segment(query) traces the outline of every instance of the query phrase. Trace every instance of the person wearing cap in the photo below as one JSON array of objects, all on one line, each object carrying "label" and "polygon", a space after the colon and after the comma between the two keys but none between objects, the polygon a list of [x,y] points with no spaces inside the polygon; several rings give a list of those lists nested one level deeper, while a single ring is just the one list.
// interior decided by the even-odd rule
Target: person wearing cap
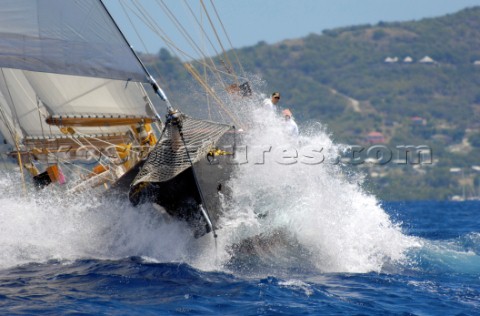
[{"label": "person wearing cap", "polygon": [[289,136],[298,137],[299,133],[298,127],[292,116],[292,112],[288,109],[286,109],[282,111],[282,115],[285,119],[284,123],[284,127],[286,131]]},{"label": "person wearing cap", "polygon": [[277,103],[279,102],[280,98],[280,93],[278,92],[273,92],[271,96],[271,98],[268,98],[263,101],[263,107],[267,109],[269,109],[273,111],[277,111]]}]

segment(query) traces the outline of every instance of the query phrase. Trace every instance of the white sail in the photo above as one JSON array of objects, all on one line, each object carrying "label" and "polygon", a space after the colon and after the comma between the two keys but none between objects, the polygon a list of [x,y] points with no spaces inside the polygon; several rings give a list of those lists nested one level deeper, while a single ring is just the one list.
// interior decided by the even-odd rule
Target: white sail
[{"label": "white sail", "polygon": [[99,0],[3,0],[1,4],[0,17],[0,67],[53,73],[147,82],[147,77],[141,65],[111,18]]},{"label": "white sail", "polygon": [[[4,146],[9,155],[17,160],[22,174],[28,171],[32,184],[38,189],[60,184],[66,192],[79,193],[89,189],[99,193],[110,188],[114,194],[128,194],[129,200],[135,205],[149,199],[165,208],[168,214],[188,222],[194,230],[194,236],[199,237],[215,229],[208,208],[216,207],[215,213],[222,214],[219,208],[224,195],[219,193],[230,174],[230,168],[213,168],[209,166],[220,160],[214,156],[231,156],[235,154],[217,149],[224,142],[234,142],[230,147],[235,148],[235,134],[227,133],[232,126],[194,119],[174,109],[166,96],[131,48],[105,7],[101,0],[0,0],[0,131],[11,146]],[[143,86],[146,82],[150,84],[157,95],[165,102],[169,115],[165,125],[157,123],[158,115]],[[204,199],[201,189],[201,184],[210,186]],[[197,179],[195,169],[206,168],[198,174],[206,179]]]},{"label": "white sail", "polygon": [[24,72],[30,84],[44,104],[52,113],[59,114],[74,114],[78,113],[93,114],[118,114],[140,116],[148,116],[149,112],[148,108],[149,104],[144,90],[140,83],[106,79],[42,73]]},{"label": "white sail", "polygon": [[[42,137],[60,135],[64,134],[58,127],[48,125],[45,120],[51,116],[65,117],[69,116],[116,117],[153,117],[149,110],[152,106],[148,97],[140,83],[106,79],[34,72],[15,69],[1,69],[0,82],[0,90],[5,98],[5,102],[8,106],[7,111],[18,123],[25,136],[36,137]],[[105,133],[124,132],[129,128],[124,126],[104,127],[77,127],[77,131],[87,135],[101,131]]]},{"label": "white sail", "polygon": [[[63,0],[3,0],[0,12],[0,83],[0,105],[4,118],[0,124],[0,131],[5,134],[8,141],[17,141],[27,146],[27,141],[73,138],[98,137],[108,138],[113,135],[119,143],[128,132],[137,120],[154,119],[153,106],[142,85],[149,77],[100,0],[67,1]],[[74,130],[65,131],[68,118],[78,120],[73,122]],[[92,123],[89,118],[99,119]],[[41,145],[38,141],[31,146]]]},{"label": "white sail", "polygon": [[8,111],[12,116],[11,121],[15,120],[26,135],[41,135],[43,130],[49,129],[45,121],[40,119],[41,116],[45,117],[45,113],[41,114],[41,109],[37,109],[37,104],[35,91],[32,89],[27,80],[21,71],[9,69],[3,69],[0,78],[0,90],[2,93],[8,106]]},{"label": "white sail", "polygon": [[20,131],[16,129],[10,107],[9,107],[6,99],[0,89],[0,131],[1,135],[6,142],[12,146],[15,146],[16,143],[22,136]]}]

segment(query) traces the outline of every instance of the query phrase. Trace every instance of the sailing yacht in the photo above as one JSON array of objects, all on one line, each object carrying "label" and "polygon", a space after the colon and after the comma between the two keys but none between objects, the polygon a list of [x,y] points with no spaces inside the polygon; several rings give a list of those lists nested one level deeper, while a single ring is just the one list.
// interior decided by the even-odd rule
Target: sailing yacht
[{"label": "sailing yacht", "polygon": [[[7,143],[14,149],[9,154],[16,159],[25,182],[39,189],[54,185],[63,186],[68,193],[87,194],[93,190],[127,196],[134,205],[147,202],[159,204],[169,215],[188,222],[197,238],[215,230],[216,222],[221,213],[220,197],[224,194],[232,165],[225,163],[235,154],[235,129],[232,125],[195,119],[174,108],[165,94],[129,44],[102,1],[98,0],[67,1],[63,0],[0,0],[0,129]],[[163,120],[160,115],[147,89],[152,89],[155,97],[165,105],[167,114]],[[233,149],[229,152],[218,150],[220,144]]]}]

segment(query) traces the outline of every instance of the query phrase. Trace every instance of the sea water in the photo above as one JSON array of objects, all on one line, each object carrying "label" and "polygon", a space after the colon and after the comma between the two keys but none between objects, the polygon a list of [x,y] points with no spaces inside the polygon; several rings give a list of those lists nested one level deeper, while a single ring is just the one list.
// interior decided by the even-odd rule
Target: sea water
[{"label": "sea water", "polygon": [[237,157],[238,168],[229,184],[233,199],[226,200],[216,241],[211,234],[196,240],[185,224],[162,216],[148,204],[133,208],[126,199],[106,200],[93,195],[67,196],[55,187],[42,191],[24,191],[19,176],[9,172],[3,173],[0,182],[0,311],[4,314],[90,314],[147,315],[180,314],[198,315],[355,314],[412,314],[416,315],[459,314],[472,315],[480,313],[480,202],[407,202],[383,203],[363,189],[361,173],[343,166],[330,158],[343,147],[334,143],[320,124],[305,128],[299,138],[292,138],[283,131],[280,117],[272,113],[252,110],[249,129],[242,136],[243,154]]}]

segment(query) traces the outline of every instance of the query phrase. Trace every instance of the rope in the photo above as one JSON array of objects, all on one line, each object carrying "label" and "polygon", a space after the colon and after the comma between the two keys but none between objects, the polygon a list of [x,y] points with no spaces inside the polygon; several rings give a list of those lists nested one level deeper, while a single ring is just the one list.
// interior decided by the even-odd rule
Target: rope
[{"label": "rope", "polygon": [[[212,120],[212,117],[210,99],[208,92],[206,95],[207,106],[208,112],[208,116],[209,120]],[[204,66],[203,65],[204,79],[202,79],[206,82],[208,78],[207,77],[207,68]],[[202,35],[203,39],[206,38],[208,39],[208,37],[204,34],[202,32]],[[203,13],[200,18],[203,20]],[[202,41],[205,47],[204,40],[202,40]]]},{"label": "rope", "polygon": [[204,0],[200,0],[200,2],[210,23],[210,24],[215,35],[219,44],[222,49],[223,54],[225,58],[225,59],[231,68],[233,69],[233,66],[228,57],[226,53],[226,51],[224,47],[212,21],[209,14],[208,13],[203,1]]},{"label": "rope", "polygon": [[[187,7],[188,8],[191,15],[194,19],[196,23],[199,27],[202,32],[202,35],[207,39],[210,44],[210,45],[215,52],[216,55],[220,55],[219,54],[209,37],[203,26],[203,23],[200,22],[193,11],[190,5],[184,0],[184,3]],[[220,74],[224,72],[221,71],[216,67],[212,57],[208,57],[208,58],[213,69],[212,70],[209,66],[208,68],[217,78],[218,81],[224,86],[226,85],[224,81],[221,77]],[[238,79],[236,75],[231,73],[227,71],[226,74],[230,75],[232,77],[237,81],[238,81]],[[204,68],[207,68],[207,64],[203,63]],[[205,78],[206,76],[206,70],[204,70],[205,74]],[[204,56],[204,59],[207,59],[207,57]],[[198,61],[200,64],[202,64],[202,62]],[[206,77],[205,79],[205,84],[206,82]]]},{"label": "rope", "polygon": [[[137,28],[133,22],[124,5],[123,0],[121,0],[120,3],[122,10],[129,21],[131,26],[136,34],[137,38],[139,39],[142,44],[143,48],[147,54],[151,54],[148,49],[146,44],[143,40]],[[161,80],[159,81],[164,81],[162,78],[160,69],[159,68],[156,63],[153,66],[156,72],[156,77]],[[167,89],[165,90],[168,90],[168,86]]]},{"label": "rope", "polygon": [[[146,26],[152,30],[156,35],[160,37],[175,56],[180,57],[185,61],[186,57],[198,63],[209,69],[212,73],[216,75],[218,80],[224,84],[218,74],[222,74],[236,79],[240,78],[244,80],[248,80],[247,78],[223,71],[215,67],[214,63],[211,57],[207,57],[193,40],[186,30],[174,16],[174,14],[167,8],[165,4],[162,4],[157,0],[157,3],[162,10],[167,14],[169,18],[190,44],[191,47],[205,60],[209,60],[210,64],[196,59],[175,45],[165,32],[160,28],[156,22],[146,10],[137,2],[133,2],[133,6],[137,9],[135,10],[128,6],[132,13],[136,15],[140,20],[144,22]],[[206,36],[206,32],[203,28],[188,4],[186,4],[193,17]],[[210,40],[211,45],[213,45]]]},{"label": "rope", "polygon": [[[165,4],[163,0],[159,0],[162,2],[157,2],[162,8],[169,18],[176,26],[181,33],[193,49],[205,60],[210,61],[210,65],[204,62],[202,63],[204,67],[209,69],[216,76],[218,81],[222,83],[222,85],[226,85],[220,75],[220,71],[215,67],[215,63],[211,57],[207,57],[206,55],[195,42],[189,34],[185,28],[178,20],[172,12]],[[214,45],[208,37],[205,31],[193,12],[191,8],[188,3],[184,2],[205,36],[218,56],[218,53],[215,49]],[[199,76],[194,76],[195,79],[204,86],[208,86],[207,82]],[[206,89],[207,93],[213,96],[215,94],[210,91],[212,89]],[[216,99],[220,106],[222,106],[222,103],[218,98]],[[237,80],[237,76],[233,76],[236,80]]]},{"label": "rope", "polygon": [[[18,163],[21,171],[22,186],[24,197],[27,194],[25,177],[23,169],[23,164],[20,152],[20,145],[18,140],[18,136],[16,132],[14,133],[11,132],[11,135],[15,143],[17,154]],[[2,68],[2,74],[5,85],[7,89],[12,106],[14,103],[10,90],[8,83],[5,77],[4,71]],[[12,112],[14,113],[17,120],[18,122],[18,115],[14,106]]]},{"label": "rope", "polygon": [[[192,75],[205,89],[207,93],[211,95],[213,99],[217,102],[219,107],[225,112],[236,125],[241,126],[243,125],[239,123],[239,122],[236,117],[225,105],[218,96],[208,85],[201,77],[197,70],[190,64],[188,64],[188,63],[184,65],[185,67]],[[220,115],[223,117],[219,111]]]},{"label": "rope", "polygon": [[[185,58],[185,56],[191,59],[195,59],[194,58],[182,50],[171,41],[166,34],[156,23],[155,21],[146,11],[140,4],[135,2],[134,5],[140,14],[140,15],[136,12],[130,8],[134,14],[146,24],[153,32],[159,36],[174,54],[175,56],[180,57],[175,52],[181,53]],[[184,37],[186,37],[190,44],[205,60],[210,60],[211,65],[205,62],[195,61],[199,63],[210,70],[213,74],[217,76],[218,81],[225,85],[225,84],[219,74],[229,75],[235,78],[237,77],[233,75],[225,72],[223,72],[216,68],[212,58],[210,56],[209,58],[202,54],[200,49],[196,46],[191,38],[181,24],[175,18],[171,12],[168,8],[164,7],[162,10],[166,11],[170,19],[175,23],[177,28],[182,32]],[[197,77],[195,79],[207,87],[209,85],[202,79]],[[206,92],[213,96],[213,93],[209,90]],[[161,8],[163,6],[157,2],[157,3]],[[217,102],[219,100],[217,97]]]},{"label": "rope", "polygon": [[230,47],[235,57],[243,75],[245,75],[245,72],[237,54],[232,44],[227,32],[215,6],[213,2],[213,0],[210,0],[211,5],[213,8],[217,18],[228,41],[230,45]]},{"label": "rope", "polygon": [[156,0],[159,5],[167,15],[177,28],[185,39],[189,42],[192,48],[202,57],[206,59],[206,56],[199,46],[198,46],[185,28],[175,16],[172,12],[165,4],[162,0]]},{"label": "rope", "polygon": [[186,0],[183,1],[183,2],[188,9],[191,15],[194,19],[196,23],[199,27],[202,32],[202,33],[206,38],[210,44],[211,48],[212,48],[216,55],[218,55],[220,54],[215,47],[215,46],[208,35],[204,28],[202,23],[199,21],[191,7]]},{"label": "rope", "polygon": [[[44,128],[42,122],[42,118],[40,110],[40,103],[41,101],[37,94],[36,98],[38,99],[36,101],[38,117],[39,119],[39,123],[41,127],[41,131],[44,141],[43,140],[44,146],[46,149],[47,145]],[[47,153],[47,166],[49,163],[49,156]]]}]

